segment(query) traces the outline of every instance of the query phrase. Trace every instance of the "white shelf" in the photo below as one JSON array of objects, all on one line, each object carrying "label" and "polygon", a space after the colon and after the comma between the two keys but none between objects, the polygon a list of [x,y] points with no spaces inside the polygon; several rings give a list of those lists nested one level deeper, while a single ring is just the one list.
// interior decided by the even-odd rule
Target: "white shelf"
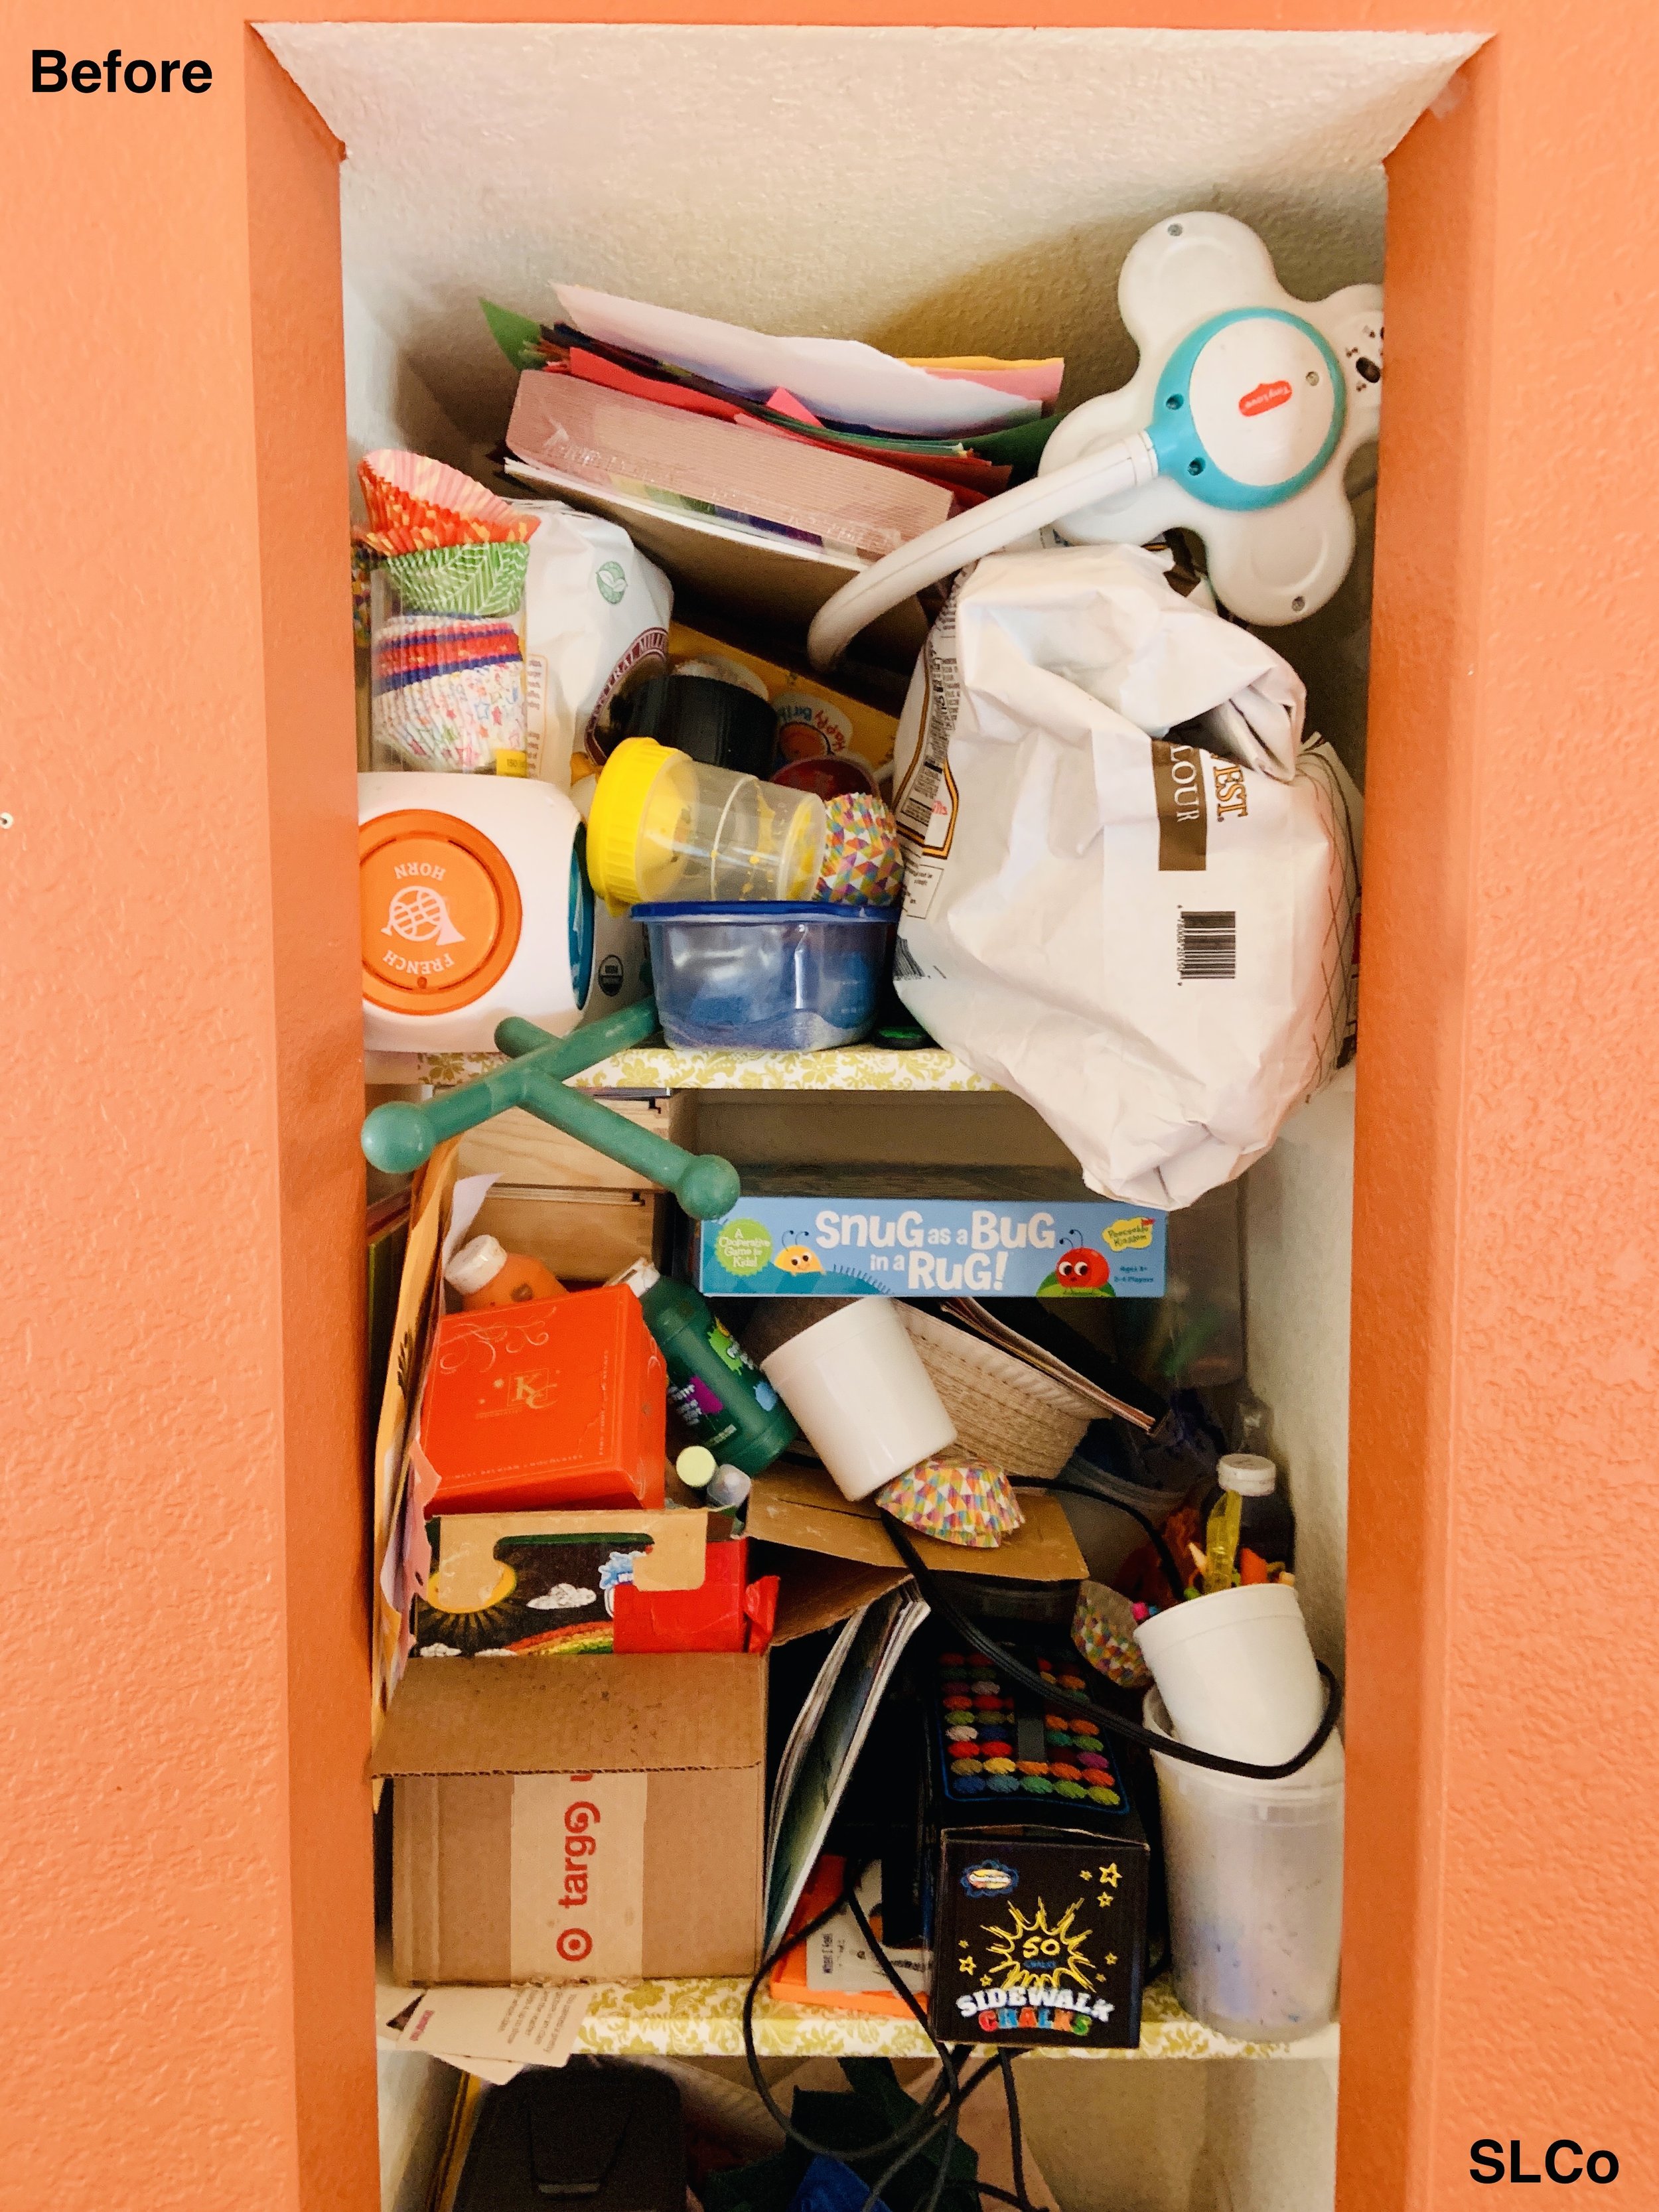
[{"label": "white shelf", "polygon": [[[696,1979],[600,1984],[597,1987],[574,2046],[578,2051],[608,2056],[742,2057],[742,2009],[745,1984],[741,1979]],[[895,2058],[931,2057],[931,2048],[919,2027],[908,2021],[775,2003],[763,1996],[755,2007],[755,2038],[758,2053],[766,2057],[879,2056]],[[1335,2024],[1294,2043],[1245,2043],[1218,2034],[1182,2011],[1167,1977],[1151,1985],[1143,2000],[1141,2042],[1136,2051],[1066,2048],[1042,2055],[1088,2059],[1334,2058],[1339,2043]]]}]

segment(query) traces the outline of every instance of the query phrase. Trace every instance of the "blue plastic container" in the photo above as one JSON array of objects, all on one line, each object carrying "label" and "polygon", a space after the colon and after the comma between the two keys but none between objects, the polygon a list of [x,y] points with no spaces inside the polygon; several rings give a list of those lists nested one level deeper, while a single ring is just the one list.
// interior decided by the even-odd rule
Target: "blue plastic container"
[{"label": "blue plastic container", "polygon": [[653,982],[664,1035],[671,1045],[812,1051],[856,1042],[872,1027],[897,909],[799,902],[676,902],[637,904],[631,911],[648,931]]}]

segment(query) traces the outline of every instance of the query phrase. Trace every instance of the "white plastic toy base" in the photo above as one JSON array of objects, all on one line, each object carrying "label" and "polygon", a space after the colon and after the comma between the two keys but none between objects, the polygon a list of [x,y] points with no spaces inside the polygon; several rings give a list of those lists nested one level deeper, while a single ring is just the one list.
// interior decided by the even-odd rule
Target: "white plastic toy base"
[{"label": "white plastic toy base", "polygon": [[[1241,619],[1268,627],[1294,622],[1327,603],[1352,561],[1355,533],[1343,475],[1354,448],[1378,434],[1382,342],[1382,290],[1373,284],[1349,287],[1317,303],[1299,302],[1279,286],[1268,251],[1247,225],[1217,213],[1175,216],[1141,236],[1126,258],[1118,285],[1120,310],[1141,359],[1128,385],[1078,407],[1052,434],[1035,479],[915,539],[860,574],[826,604],[813,623],[808,645],[815,666],[828,668],[863,627],[924,586],[1045,526],[1066,542],[1145,544],[1178,526],[1203,539],[1216,598]],[[1229,318],[1185,368],[1178,358],[1184,340],[1218,318]],[[1184,422],[1192,441],[1172,459],[1167,435]],[[1330,387],[1330,360],[1340,374],[1340,396]]]},{"label": "white plastic toy base", "polygon": [[[642,926],[609,915],[602,903],[584,894],[592,918],[592,957],[587,988],[579,1001],[573,978],[571,953],[572,852],[582,819],[568,793],[536,779],[395,772],[359,775],[359,824],[387,814],[408,811],[451,815],[483,832],[510,867],[522,908],[519,941],[514,957],[493,984],[471,1003],[432,1015],[404,1013],[364,1002],[365,1047],[374,1053],[493,1050],[495,1027],[505,1015],[518,1014],[560,1036],[637,999],[642,993],[647,946]],[[366,928],[365,943],[380,933]]]}]

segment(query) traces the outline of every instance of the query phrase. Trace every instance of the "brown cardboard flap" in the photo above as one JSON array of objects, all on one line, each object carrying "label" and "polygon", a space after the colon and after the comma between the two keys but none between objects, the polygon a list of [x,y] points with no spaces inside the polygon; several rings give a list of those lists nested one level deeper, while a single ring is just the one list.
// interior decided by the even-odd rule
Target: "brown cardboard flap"
[{"label": "brown cardboard flap", "polygon": [[[872,1502],[851,1503],[843,1498],[823,1469],[786,1467],[775,1468],[757,1480],[750,1494],[746,1527],[750,1535],[764,1541],[903,1573],[903,1567]],[[1025,1525],[993,1550],[972,1550],[913,1534],[913,1540],[925,1566],[933,1570],[1042,1582],[1080,1581],[1088,1571],[1059,1499],[1027,1489],[1018,1494]]]},{"label": "brown cardboard flap", "polygon": [[796,1549],[780,1560],[766,1559],[757,1571],[780,1572],[779,1603],[773,1642],[781,1644],[843,1621],[908,1578],[902,1567],[871,1566]]},{"label": "brown cardboard flap", "polygon": [[415,1659],[408,1668],[376,1746],[371,1771],[376,1776],[744,1768],[764,1761],[767,1664],[763,1655],[707,1653]]},{"label": "brown cardboard flap", "polygon": [[495,1557],[495,1545],[513,1537],[647,1534],[653,1548],[637,1558],[633,1573],[636,1587],[647,1592],[701,1589],[706,1574],[705,1550],[714,1517],[706,1510],[612,1510],[454,1514],[438,1516],[437,1565],[427,1588],[431,1602],[447,1611],[464,1612],[484,1608],[512,1590],[514,1577]]}]

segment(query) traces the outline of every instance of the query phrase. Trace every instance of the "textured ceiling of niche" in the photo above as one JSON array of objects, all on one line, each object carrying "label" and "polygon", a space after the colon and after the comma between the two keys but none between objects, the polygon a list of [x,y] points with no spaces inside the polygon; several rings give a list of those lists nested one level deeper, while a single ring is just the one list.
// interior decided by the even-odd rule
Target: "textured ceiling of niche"
[{"label": "textured ceiling of niche", "polygon": [[1066,354],[1067,404],[1123,380],[1133,362],[1114,304],[1121,255],[1149,221],[1183,207],[1217,206],[1257,225],[1291,291],[1308,296],[1381,275],[1385,187],[1379,163],[1480,41],[1443,34],[272,23],[263,35],[347,149],[342,185],[345,266],[364,303],[464,434],[487,443],[501,433],[514,380],[478,316],[478,295],[551,319],[555,281],[575,282],[781,331],[860,337],[898,353]]}]

